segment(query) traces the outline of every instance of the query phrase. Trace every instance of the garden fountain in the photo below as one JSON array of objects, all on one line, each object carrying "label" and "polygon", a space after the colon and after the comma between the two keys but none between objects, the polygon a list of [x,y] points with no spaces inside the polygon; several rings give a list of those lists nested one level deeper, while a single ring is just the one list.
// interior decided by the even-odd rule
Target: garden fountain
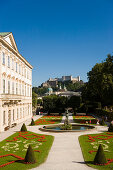
[{"label": "garden fountain", "polygon": [[83,125],[74,123],[70,123],[69,120],[69,116],[68,109],[66,109],[65,116],[65,118],[64,123],[62,123],[55,125],[51,125],[45,126],[42,128],[38,128],[42,131],[57,132],[73,132],[82,131],[94,129],[96,127],[89,125]]}]

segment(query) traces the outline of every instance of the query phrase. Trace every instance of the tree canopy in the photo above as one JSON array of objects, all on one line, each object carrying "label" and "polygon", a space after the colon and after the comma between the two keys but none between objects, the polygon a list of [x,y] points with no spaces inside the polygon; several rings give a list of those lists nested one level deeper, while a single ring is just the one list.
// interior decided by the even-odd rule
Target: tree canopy
[{"label": "tree canopy", "polygon": [[34,92],[32,92],[32,105],[35,109],[37,105],[37,94]]},{"label": "tree canopy", "polygon": [[85,85],[83,89],[82,95],[83,99],[84,100],[88,100],[101,102],[104,105],[111,105],[113,102],[113,56],[112,56],[109,54],[104,62],[100,63],[97,63],[92,69],[92,70],[88,72],[88,81]]},{"label": "tree canopy", "polygon": [[48,113],[53,112],[60,112],[58,113],[64,112],[66,107],[67,107],[67,98],[63,96],[60,96],[53,95],[49,96],[43,97],[43,106],[44,110],[48,111]]}]

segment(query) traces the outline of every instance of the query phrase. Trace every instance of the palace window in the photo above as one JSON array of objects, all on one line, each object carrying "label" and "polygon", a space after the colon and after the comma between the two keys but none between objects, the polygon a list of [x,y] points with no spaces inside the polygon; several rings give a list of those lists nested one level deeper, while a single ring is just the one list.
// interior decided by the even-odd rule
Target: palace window
[{"label": "palace window", "polygon": [[19,114],[18,109],[17,107],[17,120],[19,118]]},{"label": "palace window", "polygon": [[18,94],[18,83],[16,83],[16,94]]},{"label": "palace window", "polygon": [[22,76],[24,76],[24,68],[22,66]]},{"label": "palace window", "polygon": [[2,56],[2,64],[6,65],[5,64],[5,53],[3,51]]},{"label": "palace window", "polygon": [[21,84],[19,84],[19,93],[21,96]]},{"label": "palace window", "polygon": [[3,78],[3,93],[5,93],[5,80]]},{"label": "palace window", "polygon": [[10,57],[8,55],[8,67],[10,67]]},{"label": "palace window", "polygon": [[25,97],[26,95],[26,84],[25,86]]},{"label": "palace window", "polygon": [[27,71],[27,79],[29,79],[29,71]]},{"label": "palace window", "polygon": [[12,82],[12,94],[14,94],[14,82]]},{"label": "palace window", "polygon": [[16,73],[17,71],[17,61],[16,63]]},{"label": "palace window", "polygon": [[14,108],[13,111],[13,122],[15,119]]},{"label": "palace window", "polygon": [[24,95],[24,85],[22,85],[22,95]]},{"label": "palace window", "polygon": [[25,68],[24,72],[25,70],[24,75],[26,79],[26,69]]},{"label": "palace window", "polygon": [[14,59],[12,59],[12,68],[14,71]]},{"label": "palace window", "polygon": [[5,125],[5,111],[3,111],[3,125]]},{"label": "palace window", "polygon": [[8,94],[10,94],[10,81],[8,81]]}]

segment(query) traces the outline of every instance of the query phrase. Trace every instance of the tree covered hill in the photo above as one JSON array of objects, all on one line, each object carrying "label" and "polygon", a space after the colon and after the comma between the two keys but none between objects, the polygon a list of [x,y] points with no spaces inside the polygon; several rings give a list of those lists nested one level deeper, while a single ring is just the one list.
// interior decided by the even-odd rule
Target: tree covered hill
[{"label": "tree covered hill", "polygon": [[[58,87],[52,87],[54,92],[59,90],[60,85],[61,86],[63,90],[65,84],[66,89],[69,91],[75,91],[73,92],[78,91],[82,91],[82,88],[84,85],[83,81],[78,81],[80,82],[73,83],[71,81],[67,81],[63,82],[58,82]],[[32,88],[33,92],[34,92],[40,96],[44,95],[48,90],[48,87],[44,87],[38,86],[40,87],[34,87]]]}]

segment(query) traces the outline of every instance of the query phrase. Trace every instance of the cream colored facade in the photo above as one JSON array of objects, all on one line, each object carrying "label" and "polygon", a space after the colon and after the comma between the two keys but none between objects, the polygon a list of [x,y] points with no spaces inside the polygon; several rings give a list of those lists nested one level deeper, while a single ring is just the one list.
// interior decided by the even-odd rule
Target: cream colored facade
[{"label": "cream colored facade", "polygon": [[14,38],[12,33],[0,33],[0,131],[4,131],[5,128],[10,127],[15,123],[19,124],[19,123],[23,122],[27,119],[32,117],[32,67],[18,51]]}]

